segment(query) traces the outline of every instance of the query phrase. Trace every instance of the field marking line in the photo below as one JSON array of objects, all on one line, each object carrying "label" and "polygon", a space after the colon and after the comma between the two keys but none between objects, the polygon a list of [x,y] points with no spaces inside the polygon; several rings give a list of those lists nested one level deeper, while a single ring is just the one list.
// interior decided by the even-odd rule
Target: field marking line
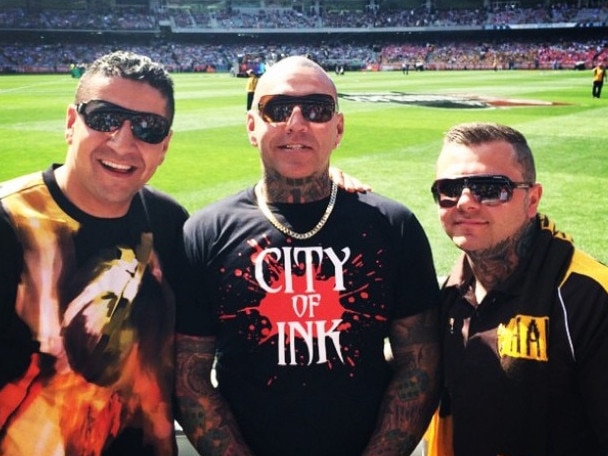
[{"label": "field marking line", "polygon": [[0,95],[6,93],[14,92],[24,90],[29,90],[34,87],[38,87],[46,85],[56,84],[58,82],[54,81],[45,81],[47,82],[42,82],[25,86],[16,87],[14,88],[4,89],[0,89]]}]

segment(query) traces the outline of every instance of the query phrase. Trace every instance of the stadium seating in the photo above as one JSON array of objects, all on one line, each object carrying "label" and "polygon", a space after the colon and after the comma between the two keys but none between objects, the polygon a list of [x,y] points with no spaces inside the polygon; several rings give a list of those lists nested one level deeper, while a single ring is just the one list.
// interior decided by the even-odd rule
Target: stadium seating
[{"label": "stadium seating", "polygon": [[[0,72],[70,72],[70,65],[83,66],[94,57],[119,46],[131,48],[163,62],[171,71],[182,72],[222,71],[238,75],[240,65],[249,58],[272,61],[289,54],[309,54],[329,70],[342,65],[347,70],[400,70],[403,63],[426,70],[487,69],[534,69],[589,68],[599,58],[603,58],[605,33],[608,20],[608,0],[586,0],[583,7],[561,2],[549,6],[515,6],[525,2],[491,2],[489,7],[457,7],[472,2],[464,0],[449,2],[447,8],[406,7],[408,1],[392,3],[387,0],[374,9],[365,7],[378,4],[373,0],[232,0],[230,8],[221,0],[174,0],[160,6],[160,1],[114,0],[114,9],[108,9],[107,2],[52,0],[0,0]],[[392,4],[403,5],[399,8],[385,7]]]}]

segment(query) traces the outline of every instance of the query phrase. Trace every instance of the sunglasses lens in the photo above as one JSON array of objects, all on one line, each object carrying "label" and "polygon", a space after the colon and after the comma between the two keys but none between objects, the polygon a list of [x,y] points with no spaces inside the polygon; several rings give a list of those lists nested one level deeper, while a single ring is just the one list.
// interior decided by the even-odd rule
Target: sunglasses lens
[{"label": "sunglasses lens", "polygon": [[464,182],[460,179],[444,179],[436,182],[431,189],[436,202],[438,203],[440,207],[446,208],[455,206],[462,193]]},{"label": "sunglasses lens", "polygon": [[284,103],[274,102],[270,101],[268,104],[264,105],[262,112],[262,118],[267,122],[286,122],[290,117],[293,110],[296,105],[291,103]]},{"label": "sunglasses lens", "polygon": [[512,194],[511,188],[507,182],[484,182],[482,181],[478,183],[471,182],[470,187],[471,191],[478,202],[481,202],[487,205],[496,205],[507,201],[511,198]]},{"label": "sunglasses lens", "polygon": [[315,94],[299,97],[283,95],[272,95],[262,97],[259,104],[259,108],[262,118],[267,122],[287,122],[291,116],[295,107],[299,106],[302,112],[303,117],[308,121],[316,123],[324,123],[330,121],[335,111],[335,103],[331,95],[321,94]]},{"label": "sunglasses lens", "polygon": [[158,144],[166,137],[169,132],[169,122],[163,117],[159,115],[150,113],[139,113],[134,111],[130,111],[109,103],[94,100],[88,103],[81,103],[78,107],[78,112],[83,115],[86,125],[92,129],[101,132],[112,132],[118,130],[126,120],[130,120],[131,124],[131,130],[134,136],[140,140],[152,144]]},{"label": "sunglasses lens", "polygon": [[309,121],[313,122],[322,123],[328,122],[333,116],[334,112],[334,107],[333,103],[330,104],[322,102],[314,102],[310,103],[302,104],[301,106],[304,117]]},{"label": "sunglasses lens", "polygon": [[125,116],[119,113],[110,111],[103,111],[99,110],[84,114],[85,123],[91,128],[97,131],[104,132],[111,132],[117,130],[122,124],[126,118]]},{"label": "sunglasses lens", "polygon": [[152,114],[143,114],[131,117],[132,131],[135,137],[147,143],[156,144],[161,142],[168,135],[169,128],[167,120],[160,116]]},{"label": "sunglasses lens", "polygon": [[446,180],[439,183],[436,187],[440,195],[450,198],[455,198],[460,197],[464,187],[464,182],[459,179],[457,180]]}]

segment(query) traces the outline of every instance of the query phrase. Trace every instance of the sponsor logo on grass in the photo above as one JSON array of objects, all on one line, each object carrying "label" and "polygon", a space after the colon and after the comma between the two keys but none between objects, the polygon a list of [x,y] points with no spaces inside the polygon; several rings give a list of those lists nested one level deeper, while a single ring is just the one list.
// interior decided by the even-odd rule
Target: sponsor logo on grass
[{"label": "sponsor logo on grass", "polygon": [[562,104],[552,102],[536,100],[520,99],[513,99],[467,94],[427,94],[396,92],[386,92],[384,93],[359,93],[355,94],[339,93],[339,98],[351,101],[367,103],[392,103],[441,108],[480,109],[507,107],[530,106],[550,106]]}]

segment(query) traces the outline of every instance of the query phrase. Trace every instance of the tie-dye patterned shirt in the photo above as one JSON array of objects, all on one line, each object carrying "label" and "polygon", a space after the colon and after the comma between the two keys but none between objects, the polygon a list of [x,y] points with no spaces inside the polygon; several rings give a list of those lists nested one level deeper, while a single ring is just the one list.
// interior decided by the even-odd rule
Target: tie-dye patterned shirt
[{"label": "tie-dye patterned shirt", "polygon": [[176,451],[171,401],[173,378],[174,293],[183,263],[181,229],[187,215],[184,209],[167,196],[145,187],[134,199],[129,212],[122,218],[100,219],[82,212],[62,194],[51,167],[46,172],[28,175],[0,185],[0,430],[0,454],[33,456],[55,455],[173,455]]}]

